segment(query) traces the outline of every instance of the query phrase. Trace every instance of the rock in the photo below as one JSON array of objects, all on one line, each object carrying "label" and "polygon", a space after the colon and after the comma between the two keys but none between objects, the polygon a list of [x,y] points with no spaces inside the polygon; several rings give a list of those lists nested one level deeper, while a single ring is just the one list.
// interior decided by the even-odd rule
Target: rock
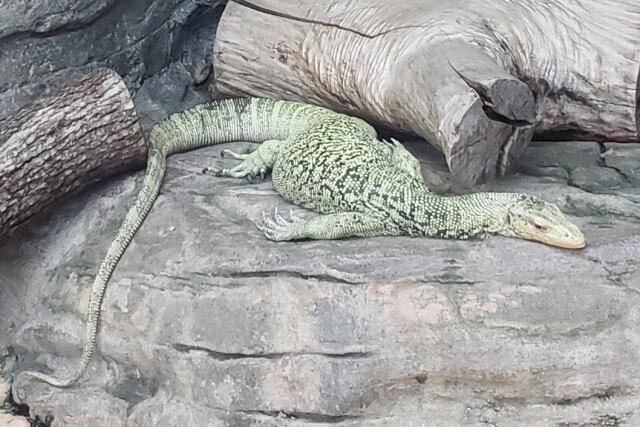
[{"label": "rock", "polygon": [[0,12],[0,38],[22,33],[40,34],[50,32],[68,27],[80,26],[96,19],[114,5],[115,0],[76,0],[61,2],[54,2],[42,0],[34,1],[17,1],[4,4]]},{"label": "rock", "polygon": [[10,391],[10,383],[5,379],[1,377],[0,378],[0,402],[4,402],[6,400],[9,395]]},{"label": "rock", "polygon": [[11,387],[9,382],[0,376],[0,426],[5,427],[29,427],[30,424],[26,418],[12,414],[7,411],[8,407],[6,403],[10,393]]},{"label": "rock", "polygon": [[30,425],[27,419],[7,413],[0,411],[0,426],[7,427],[29,427]]},{"label": "rock", "polygon": [[158,74],[150,77],[144,81],[134,100],[143,130],[150,131],[153,125],[161,121],[171,114],[210,100],[211,98],[192,89],[193,78],[186,68],[181,64],[173,64]]},{"label": "rock", "polygon": [[519,163],[520,168],[537,167],[559,167],[569,171],[579,167],[587,167],[593,165],[597,165],[601,151],[598,142],[582,141],[539,141],[532,145],[524,154]]},{"label": "rock", "polygon": [[626,181],[622,175],[614,169],[595,166],[581,166],[571,170],[570,177],[571,184],[588,192],[601,192],[604,190],[609,190],[618,189],[624,186]]},{"label": "rock", "polygon": [[[0,7],[0,64],[0,115],[8,114],[38,96],[50,93],[74,75],[103,66],[110,67],[122,75],[130,90],[135,93],[149,77],[156,76],[166,67],[178,64],[186,70],[190,88],[205,81],[210,76],[213,36],[225,0],[173,0],[161,2],[152,0],[76,0],[60,1],[38,0],[16,0]],[[183,78],[177,81],[165,80],[163,89],[151,95],[161,99],[164,91],[184,90]],[[171,100],[170,105],[176,104],[182,97]]]},{"label": "rock", "polygon": [[[640,191],[632,185],[590,193],[569,184],[570,174],[582,167],[600,169],[598,144],[573,145],[577,152],[552,163],[552,154],[565,149],[558,143],[539,143],[524,155],[531,165],[540,165],[534,176],[521,173],[481,187],[503,191],[524,191],[536,194],[568,211],[587,236],[587,247],[580,251],[563,250],[520,240],[496,237],[480,241],[452,241],[403,237],[271,243],[252,224],[261,210],[290,206],[274,193],[271,182],[255,183],[200,174],[205,165],[230,166],[235,160],[219,157],[220,146],[172,156],[160,198],[113,275],[104,302],[96,357],[83,381],[63,391],[18,375],[13,391],[15,400],[28,405],[32,415],[53,416],[53,425],[239,425],[308,426],[331,423],[348,426],[415,425],[640,425],[640,329],[640,223]],[[19,358],[11,375],[32,367],[67,374],[78,363],[89,288],[95,272],[141,182],[142,172],[96,186],[93,191],[60,204],[51,214],[37,218],[24,232],[0,247],[0,347],[12,347]],[[435,192],[455,189],[439,156],[423,160]],[[544,176],[544,167],[569,169],[567,177]],[[428,147],[410,144],[409,148],[429,155]],[[226,146],[240,151],[248,144],[236,143]]]},{"label": "rock", "polygon": [[640,185],[640,164],[637,159],[640,158],[640,146],[636,144],[610,143],[605,143],[604,145],[606,150],[601,156],[607,166],[616,170],[626,178],[633,185]]},{"label": "rock", "polygon": [[616,149],[609,143],[601,145],[597,142],[579,141],[558,141],[556,142],[540,142],[526,151],[518,165],[518,170],[529,175],[545,177],[555,177],[565,180],[571,185],[589,192],[605,193],[612,190],[629,187],[634,183],[625,174],[626,170],[632,177],[634,173],[640,173],[640,166],[633,164],[633,159],[638,159],[638,144],[615,144]]}]

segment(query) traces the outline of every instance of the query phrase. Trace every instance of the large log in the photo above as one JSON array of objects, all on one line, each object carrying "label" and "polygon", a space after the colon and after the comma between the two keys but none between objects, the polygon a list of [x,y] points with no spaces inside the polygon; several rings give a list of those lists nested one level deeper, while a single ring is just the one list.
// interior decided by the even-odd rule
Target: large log
[{"label": "large log", "polygon": [[443,153],[456,180],[470,185],[507,173],[536,132],[547,137],[626,141],[638,141],[640,114],[638,110],[640,77],[640,3],[636,0],[559,0],[541,1],[474,0],[405,0],[398,2],[367,0],[318,2],[310,0],[231,1],[222,16],[214,45],[216,88],[221,94],[261,96],[301,100],[323,105],[422,136]]},{"label": "large log", "polygon": [[42,211],[64,196],[75,193],[108,176],[144,165],[146,153],[146,145],[129,92],[121,78],[114,72],[108,69],[99,69],[63,88],[57,95],[42,98],[13,114],[0,120],[0,238],[7,237],[34,215]]}]

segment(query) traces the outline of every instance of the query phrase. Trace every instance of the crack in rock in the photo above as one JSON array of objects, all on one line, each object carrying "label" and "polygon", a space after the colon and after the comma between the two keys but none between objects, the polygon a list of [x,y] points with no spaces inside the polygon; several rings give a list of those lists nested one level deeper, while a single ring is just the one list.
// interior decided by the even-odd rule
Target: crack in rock
[{"label": "crack in rock", "polygon": [[262,271],[245,271],[222,273],[213,273],[209,274],[196,272],[191,273],[197,276],[203,276],[209,278],[227,278],[231,279],[242,278],[267,278],[280,277],[293,278],[305,280],[314,280],[331,283],[353,285],[360,285],[366,283],[364,282],[354,281],[336,277],[328,274],[307,274],[290,270],[266,270]]},{"label": "crack in rock", "polygon": [[345,414],[341,415],[333,415],[305,412],[293,411],[289,412],[273,410],[240,410],[240,412],[250,415],[264,415],[269,417],[282,419],[283,418],[295,419],[320,424],[336,424],[344,421],[361,419],[361,417],[357,415],[349,415]]},{"label": "crack in rock", "polygon": [[202,351],[215,360],[221,361],[225,361],[241,359],[280,359],[286,357],[319,356],[331,359],[363,359],[371,357],[374,354],[370,352],[348,352],[338,353],[316,352],[286,352],[264,353],[230,353],[217,351],[204,347],[178,343],[174,343],[168,346],[181,353],[188,353],[192,351]]}]

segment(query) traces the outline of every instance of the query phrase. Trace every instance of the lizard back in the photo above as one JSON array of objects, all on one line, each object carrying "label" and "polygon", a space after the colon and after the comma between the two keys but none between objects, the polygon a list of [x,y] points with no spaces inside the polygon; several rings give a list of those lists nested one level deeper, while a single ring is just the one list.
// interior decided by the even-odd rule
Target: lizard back
[{"label": "lizard back", "polygon": [[405,181],[402,173],[393,167],[389,153],[390,149],[386,144],[378,140],[374,132],[361,124],[359,119],[348,116],[335,114],[311,124],[291,137],[276,161],[272,173],[274,187],[286,199],[300,206],[322,213],[330,213],[347,211],[375,213],[376,195],[393,194],[386,189],[398,179]]}]

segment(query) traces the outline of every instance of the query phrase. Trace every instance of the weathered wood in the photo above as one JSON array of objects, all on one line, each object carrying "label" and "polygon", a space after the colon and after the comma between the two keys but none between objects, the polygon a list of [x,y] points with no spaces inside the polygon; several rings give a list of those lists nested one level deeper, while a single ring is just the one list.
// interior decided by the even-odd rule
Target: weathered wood
[{"label": "weathered wood", "polygon": [[10,116],[0,119],[0,238],[11,235],[16,229],[34,215],[42,211],[64,196],[75,193],[108,176],[143,165],[146,153],[146,143],[129,92],[120,77],[113,70],[99,69],[61,90],[59,94],[40,99]]},{"label": "weathered wood", "polygon": [[230,1],[220,21],[214,47],[216,88],[221,94],[263,96],[301,100],[323,105],[422,136],[444,153],[449,167],[458,182],[473,184],[507,172],[528,144],[535,132],[549,136],[625,141],[638,141],[639,126],[640,4],[635,0],[599,0],[505,1],[483,0],[467,1],[405,0],[398,2],[367,0],[320,2],[308,0]]}]

